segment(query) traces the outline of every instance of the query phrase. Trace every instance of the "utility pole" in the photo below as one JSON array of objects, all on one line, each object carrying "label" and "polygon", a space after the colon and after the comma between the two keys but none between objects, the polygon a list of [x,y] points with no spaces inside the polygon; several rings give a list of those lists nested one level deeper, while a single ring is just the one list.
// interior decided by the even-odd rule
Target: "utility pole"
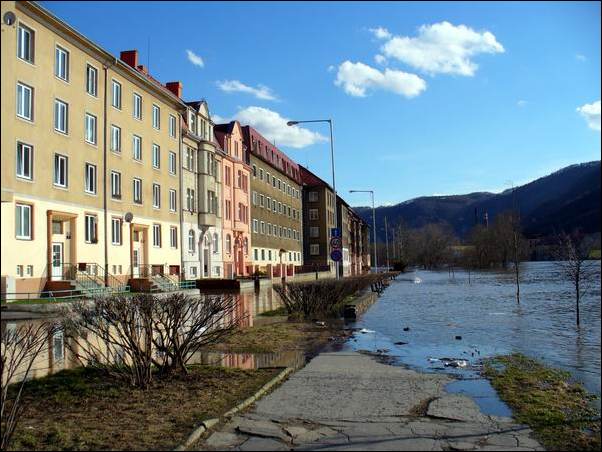
[{"label": "utility pole", "polygon": [[385,215],[384,220],[385,228],[386,248],[387,269],[388,272],[390,268],[389,254],[389,250],[388,233],[387,218]]}]

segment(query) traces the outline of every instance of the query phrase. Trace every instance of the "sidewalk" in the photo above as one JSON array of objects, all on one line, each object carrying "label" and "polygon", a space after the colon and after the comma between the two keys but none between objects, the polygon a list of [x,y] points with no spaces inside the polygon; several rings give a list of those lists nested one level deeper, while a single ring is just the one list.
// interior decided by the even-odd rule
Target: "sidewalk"
[{"label": "sidewalk", "polygon": [[528,427],[517,425],[511,419],[483,415],[473,400],[465,396],[447,394],[443,388],[451,379],[445,375],[425,374],[380,363],[368,356],[353,352],[322,353],[272,393],[257,403],[254,409],[233,419],[222,428],[197,445],[198,450],[460,450],[544,450],[532,437]]}]

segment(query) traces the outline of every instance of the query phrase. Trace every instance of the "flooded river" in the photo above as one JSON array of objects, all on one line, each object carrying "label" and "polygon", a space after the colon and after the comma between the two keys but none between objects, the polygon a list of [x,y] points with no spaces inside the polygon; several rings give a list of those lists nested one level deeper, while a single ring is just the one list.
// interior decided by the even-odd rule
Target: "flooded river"
[{"label": "flooded river", "polygon": [[[597,274],[581,298],[581,328],[576,328],[574,293],[569,282],[563,280],[555,264],[548,262],[529,262],[522,265],[521,302],[517,305],[512,272],[495,271],[472,273],[461,271],[450,272],[417,271],[401,275],[382,295],[354,326],[365,330],[355,335],[349,346],[354,350],[386,351],[394,363],[406,365],[419,370],[451,372],[466,378],[476,378],[477,373],[470,370],[480,358],[517,351],[568,371],[591,392],[600,395],[600,338],[601,332],[600,309],[600,262],[596,262]],[[468,361],[466,368],[446,367],[441,358],[454,358]],[[471,389],[487,394],[488,388],[480,382]],[[464,391],[463,382],[458,382],[455,388],[458,392]]]}]

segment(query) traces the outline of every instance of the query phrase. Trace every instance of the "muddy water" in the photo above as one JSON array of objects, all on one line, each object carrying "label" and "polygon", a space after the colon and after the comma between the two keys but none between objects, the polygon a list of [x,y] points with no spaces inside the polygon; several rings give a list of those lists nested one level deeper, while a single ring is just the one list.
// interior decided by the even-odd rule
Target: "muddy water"
[{"label": "muddy water", "polygon": [[[600,262],[596,262],[597,276],[589,283],[581,303],[581,328],[575,326],[575,304],[571,284],[563,280],[555,263],[536,262],[522,264],[521,302],[517,305],[513,273],[498,271],[471,273],[470,278],[466,272],[456,270],[453,275],[448,272],[417,271],[404,274],[385,291],[378,301],[354,326],[370,331],[355,334],[348,346],[356,350],[380,351],[389,355],[396,364],[405,365],[423,371],[452,373],[466,380],[475,379],[475,383],[461,382],[452,383],[448,389],[453,392],[471,393],[484,409],[496,414],[505,408],[495,405],[494,393],[486,382],[479,381],[478,364],[481,358],[517,351],[568,371],[591,392],[600,395]],[[450,368],[442,358],[452,358],[466,361],[467,367]]]}]

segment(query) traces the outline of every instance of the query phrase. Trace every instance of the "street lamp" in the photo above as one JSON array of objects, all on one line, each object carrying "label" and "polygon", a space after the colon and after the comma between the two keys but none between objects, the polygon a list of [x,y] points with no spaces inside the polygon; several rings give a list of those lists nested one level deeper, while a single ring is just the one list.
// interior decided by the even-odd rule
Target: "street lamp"
[{"label": "street lamp", "polygon": [[376,226],[375,215],[374,194],[374,190],[349,190],[350,193],[371,193],[372,205],[373,228],[373,237],[374,259],[374,264],[376,273],[378,273],[377,253],[376,246]]},{"label": "street lamp", "polygon": [[[330,132],[331,157],[332,179],[332,187],[334,194],[334,219],[335,229],[338,229],[337,202],[337,195],[335,181],[335,166],[334,153],[333,130],[333,125],[331,119],[319,119],[317,120],[292,120],[287,122],[287,126],[294,126],[303,123],[309,123],[326,122],[329,124]],[[336,279],[339,279],[339,266],[337,262],[335,265]]]}]

